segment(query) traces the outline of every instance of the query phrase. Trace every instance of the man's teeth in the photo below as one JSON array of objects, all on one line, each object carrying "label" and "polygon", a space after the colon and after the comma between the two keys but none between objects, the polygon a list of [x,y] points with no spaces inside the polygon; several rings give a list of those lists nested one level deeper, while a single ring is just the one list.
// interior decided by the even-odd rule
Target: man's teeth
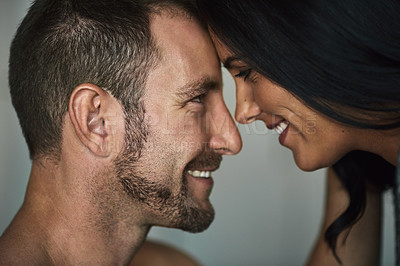
[{"label": "man's teeth", "polygon": [[188,170],[188,173],[194,177],[203,178],[207,178],[211,177],[211,171],[201,171],[197,170],[191,171],[193,170]]},{"label": "man's teeth", "polygon": [[287,121],[284,121],[280,122],[277,126],[276,125],[274,129],[279,135],[288,127],[289,123]]}]

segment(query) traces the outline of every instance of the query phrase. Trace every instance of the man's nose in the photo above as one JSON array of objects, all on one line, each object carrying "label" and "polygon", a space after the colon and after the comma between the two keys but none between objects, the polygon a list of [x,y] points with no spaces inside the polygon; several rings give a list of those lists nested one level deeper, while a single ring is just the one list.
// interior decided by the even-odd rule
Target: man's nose
[{"label": "man's nose", "polygon": [[250,123],[256,120],[259,115],[260,115],[261,111],[260,107],[258,105],[254,100],[254,97],[251,89],[247,88],[241,88],[237,85],[236,92],[236,103],[235,118],[239,123],[246,124]]},{"label": "man's nose", "polygon": [[209,121],[210,139],[209,143],[210,147],[213,151],[222,155],[234,155],[240,152],[242,145],[242,140],[240,134],[236,125],[226,106],[224,102],[219,105],[215,107],[212,117],[210,117]]}]

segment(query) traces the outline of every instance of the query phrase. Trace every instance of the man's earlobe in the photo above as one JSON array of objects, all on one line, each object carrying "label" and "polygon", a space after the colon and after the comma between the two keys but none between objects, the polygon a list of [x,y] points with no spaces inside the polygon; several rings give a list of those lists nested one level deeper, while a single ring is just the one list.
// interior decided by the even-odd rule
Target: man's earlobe
[{"label": "man's earlobe", "polygon": [[69,116],[73,125],[75,132],[81,143],[89,149],[95,155],[103,157],[107,157],[111,152],[110,148],[114,145],[108,142],[113,140],[113,138],[108,138],[109,134],[107,130],[105,118],[107,115],[107,106],[110,95],[98,86],[91,84],[82,84],[75,88],[71,95],[69,103]]}]

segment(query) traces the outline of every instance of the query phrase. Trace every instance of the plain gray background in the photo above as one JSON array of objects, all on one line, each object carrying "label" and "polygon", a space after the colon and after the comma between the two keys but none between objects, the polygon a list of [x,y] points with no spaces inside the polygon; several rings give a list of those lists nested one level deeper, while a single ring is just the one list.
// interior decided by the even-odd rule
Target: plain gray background
[{"label": "plain gray background", "polygon": [[[183,249],[205,265],[262,265],[281,266],[303,265],[320,227],[323,210],[325,189],[325,170],[306,173],[298,170],[293,161],[291,152],[279,145],[276,134],[267,130],[261,122],[245,126],[239,125],[244,145],[242,152],[236,157],[225,157],[220,169],[214,175],[215,185],[211,198],[216,211],[216,219],[206,232],[198,234],[189,234],[179,230],[153,227],[148,238],[165,242]],[[20,130],[9,96],[7,79],[9,46],[17,26],[25,14],[31,1],[25,0],[0,0],[0,174],[0,234],[4,231],[22,203],[30,170],[30,162],[26,145]],[[391,193],[386,193],[384,204],[384,227],[381,265],[394,265],[394,238]],[[224,69],[224,94],[229,108],[233,113],[235,102],[234,83]]]}]

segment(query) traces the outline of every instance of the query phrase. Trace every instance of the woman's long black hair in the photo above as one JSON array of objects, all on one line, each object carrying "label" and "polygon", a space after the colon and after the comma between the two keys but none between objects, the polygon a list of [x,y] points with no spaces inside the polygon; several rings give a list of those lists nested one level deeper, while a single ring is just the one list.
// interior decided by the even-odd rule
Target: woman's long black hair
[{"label": "woman's long black hair", "polygon": [[340,233],[344,230],[354,225],[363,215],[366,207],[366,182],[375,187],[378,191],[382,191],[394,185],[394,179],[396,168],[391,164],[377,155],[362,151],[354,151],[341,158],[335,165],[334,163],[333,168],[336,173],[349,194],[350,202],[347,208],[327,229],[325,233],[325,239],[332,250],[335,257],[341,264],[341,259],[337,256],[336,251],[337,240]]},{"label": "woman's long black hair", "polygon": [[[400,128],[400,0],[266,0],[261,1],[225,0],[196,0],[200,11],[210,28],[230,50],[257,71],[284,88],[309,107],[343,124],[359,128],[382,130]],[[372,179],[382,190],[393,182],[395,167],[376,155],[359,151],[355,151],[348,154],[334,165],[334,169],[347,189],[350,197],[350,203],[347,209],[326,231],[325,238],[336,256],[335,248],[338,236],[343,230],[352,226],[363,214],[366,203],[365,179]]]}]

